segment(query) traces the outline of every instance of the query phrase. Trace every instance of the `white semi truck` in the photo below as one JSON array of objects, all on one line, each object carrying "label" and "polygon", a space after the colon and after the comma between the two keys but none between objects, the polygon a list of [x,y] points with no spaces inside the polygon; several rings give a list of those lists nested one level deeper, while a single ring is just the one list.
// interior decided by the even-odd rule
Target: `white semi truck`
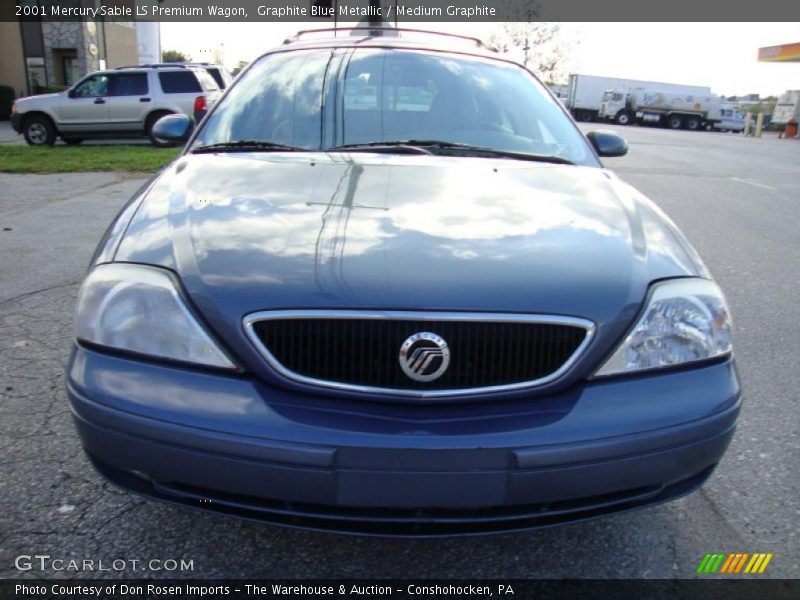
[{"label": "white semi truck", "polygon": [[707,87],[656,82],[579,74],[570,75],[566,101],[566,105],[576,119],[580,121],[592,121],[598,118],[604,94],[610,90],[617,90],[625,94],[637,89],[646,89],[659,92],[694,94],[710,94],[711,90]]},{"label": "white semi truck", "polygon": [[657,91],[646,88],[626,92],[619,90],[610,90],[605,93],[601,106],[599,118],[614,121],[619,124],[646,123],[677,129],[683,128],[691,130],[714,129],[722,120],[722,102],[720,98],[709,93],[674,93]]},{"label": "white semi truck", "polygon": [[790,119],[794,118],[796,122],[800,123],[800,90],[788,90],[778,100],[774,109],[771,120],[771,124],[783,126],[787,124]]}]

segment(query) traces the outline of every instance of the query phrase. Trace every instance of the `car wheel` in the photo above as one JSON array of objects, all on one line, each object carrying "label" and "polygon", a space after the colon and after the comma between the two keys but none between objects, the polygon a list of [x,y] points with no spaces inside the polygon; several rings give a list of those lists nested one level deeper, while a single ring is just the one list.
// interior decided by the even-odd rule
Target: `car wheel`
[{"label": "car wheel", "polygon": [[164,111],[162,112],[155,113],[148,118],[145,129],[152,145],[159,148],[166,148],[173,147],[177,144],[170,142],[165,142],[158,139],[153,135],[152,130],[156,122],[163,117],[174,113]]},{"label": "car wheel", "polygon": [[70,145],[72,146],[81,144],[84,140],[81,138],[62,138],[65,144]]},{"label": "car wheel", "polygon": [[694,131],[699,130],[701,123],[699,117],[691,117],[687,120],[686,125],[687,129]]},{"label": "car wheel", "polygon": [[29,117],[25,123],[23,132],[26,142],[32,146],[52,146],[56,140],[56,131],[52,122],[48,117],[42,116]]},{"label": "car wheel", "polygon": [[673,115],[668,118],[667,123],[668,127],[672,129],[680,129],[682,126],[682,120],[680,116],[676,115]]},{"label": "car wheel", "polygon": [[632,121],[631,114],[625,111],[622,111],[616,115],[616,123],[620,125],[629,125]]}]

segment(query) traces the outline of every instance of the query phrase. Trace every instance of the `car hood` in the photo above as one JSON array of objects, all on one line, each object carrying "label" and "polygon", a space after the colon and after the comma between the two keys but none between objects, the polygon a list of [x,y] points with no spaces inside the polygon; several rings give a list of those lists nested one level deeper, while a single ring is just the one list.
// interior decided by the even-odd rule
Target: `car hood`
[{"label": "car hood", "polygon": [[630,321],[640,306],[650,282],[667,277],[705,275],[701,261],[672,223],[649,201],[604,169],[500,159],[365,154],[251,153],[182,156],[151,184],[118,246],[115,260],[156,264],[175,270],[200,311],[222,328],[240,327],[242,316],[255,310],[294,308],[355,308],[505,311],[586,317],[600,326]]},{"label": "car hood", "polygon": [[19,108],[26,110],[41,105],[52,105],[53,101],[57,100],[62,96],[63,92],[59,93],[51,93],[25,97],[16,99],[15,102]]}]

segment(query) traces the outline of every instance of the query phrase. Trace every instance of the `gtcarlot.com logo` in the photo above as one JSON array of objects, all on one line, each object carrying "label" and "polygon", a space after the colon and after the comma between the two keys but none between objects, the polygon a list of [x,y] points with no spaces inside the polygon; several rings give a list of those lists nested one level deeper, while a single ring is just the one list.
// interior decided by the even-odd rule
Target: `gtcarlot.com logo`
[{"label": "gtcarlot.com logo", "polygon": [[20,555],[15,558],[14,565],[18,571],[90,572],[155,571],[194,571],[194,561],[183,559],[129,559],[125,558],[107,559],[83,559],[51,557],[50,555],[37,554],[35,555]]},{"label": "gtcarlot.com logo", "polygon": [[745,553],[709,553],[705,555],[698,567],[696,572],[703,574],[763,574],[773,557],[772,553]]}]

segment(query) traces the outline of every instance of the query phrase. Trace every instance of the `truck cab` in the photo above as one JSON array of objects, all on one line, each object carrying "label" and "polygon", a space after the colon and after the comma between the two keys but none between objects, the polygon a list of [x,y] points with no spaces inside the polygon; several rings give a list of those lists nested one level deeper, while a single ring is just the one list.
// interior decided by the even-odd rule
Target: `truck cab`
[{"label": "truck cab", "polygon": [[739,132],[743,131],[745,122],[745,111],[739,108],[732,106],[723,105],[720,110],[720,120],[714,124],[714,129],[720,131],[726,132],[730,131],[735,132]]},{"label": "truck cab", "polygon": [[626,109],[627,101],[627,94],[618,90],[611,89],[606,91],[603,95],[599,114],[599,118],[605,120],[613,120],[618,122],[619,124],[626,125],[630,123],[630,115]]}]

